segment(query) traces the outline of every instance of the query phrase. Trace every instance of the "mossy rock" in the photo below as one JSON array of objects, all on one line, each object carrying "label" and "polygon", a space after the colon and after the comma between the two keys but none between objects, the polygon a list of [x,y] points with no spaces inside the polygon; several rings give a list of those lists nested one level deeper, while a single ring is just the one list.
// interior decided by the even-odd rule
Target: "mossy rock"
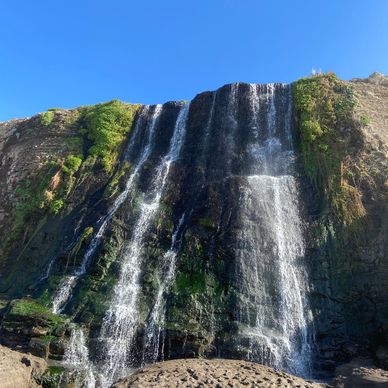
[{"label": "mossy rock", "polygon": [[10,346],[24,346],[26,351],[29,351],[35,355],[46,358],[55,354],[63,355],[63,345],[58,340],[66,335],[66,331],[68,320],[63,316],[53,314],[50,309],[31,298],[24,298],[11,301],[5,314],[1,325],[3,340]]},{"label": "mossy rock", "polygon": [[62,379],[62,377],[66,370],[64,367],[58,366],[49,366],[45,373],[41,376],[40,376],[36,379],[38,384],[39,384],[44,388],[58,388]]},{"label": "mossy rock", "polygon": [[51,312],[49,308],[37,302],[31,298],[25,298],[21,299],[13,300],[10,304],[9,309],[4,319],[6,321],[33,321],[41,325],[47,326],[53,329],[59,325],[66,322],[65,318],[62,317]]}]

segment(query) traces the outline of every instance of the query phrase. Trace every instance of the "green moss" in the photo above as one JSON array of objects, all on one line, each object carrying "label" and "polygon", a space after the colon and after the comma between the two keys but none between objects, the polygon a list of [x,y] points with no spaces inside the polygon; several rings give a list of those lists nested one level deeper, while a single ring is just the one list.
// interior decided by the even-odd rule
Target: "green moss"
[{"label": "green moss", "polygon": [[45,126],[47,126],[51,124],[55,116],[55,115],[54,111],[50,110],[49,110],[45,112],[44,112],[39,115],[40,123]]},{"label": "green moss", "polygon": [[106,187],[104,191],[103,197],[105,198],[109,198],[116,194],[118,192],[120,184],[123,180],[126,175],[130,172],[131,168],[130,164],[126,161],[125,161],[113,176]]},{"label": "green moss", "polygon": [[[81,158],[70,155],[64,163],[51,161],[41,167],[38,173],[24,180],[16,190],[16,196],[17,200],[14,209],[13,234],[16,236],[22,227],[26,227],[29,223],[34,224],[39,219],[45,215],[47,211],[57,215],[65,205],[65,199],[72,187],[74,173],[78,170],[81,164]],[[65,171],[67,176],[62,176]]]},{"label": "green moss", "polygon": [[357,100],[352,87],[347,83],[338,79],[333,73],[329,73],[299,80],[292,85],[293,98],[295,108],[299,122],[300,140],[300,148],[305,172],[315,187],[323,196],[323,207],[322,211],[326,211],[325,207],[338,222],[345,225],[351,225],[365,215],[365,210],[361,201],[361,196],[356,187],[352,185],[349,178],[352,174],[352,164],[347,147],[346,133],[343,128],[353,129],[353,117],[354,109]]},{"label": "green moss", "polygon": [[55,339],[55,336],[51,335],[46,335],[39,338],[39,339],[41,343],[45,346],[49,346],[51,342]]},{"label": "green moss", "polygon": [[206,228],[210,229],[214,228],[214,223],[212,219],[210,218],[202,218],[198,220],[198,224]]},{"label": "green moss", "polygon": [[88,241],[90,237],[93,233],[93,227],[86,227],[83,231],[76,244],[72,249],[69,255],[69,257],[75,257],[78,253],[81,248],[84,244],[84,243]]},{"label": "green moss", "polygon": [[181,272],[177,274],[175,281],[175,293],[186,293],[195,294],[204,293],[206,290],[206,276],[204,272],[201,271],[199,272],[183,273]]},{"label": "green moss", "polygon": [[84,141],[82,136],[71,136],[66,138],[66,142],[69,147],[73,152],[77,154],[81,154],[83,153]]},{"label": "green moss", "polygon": [[361,115],[360,120],[361,124],[364,126],[369,126],[371,122],[371,118],[366,114],[362,114],[364,115]]},{"label": "green moss", "polygon": [[30,219],[37,212],[43,213],[44,210],[48,205],[51,200],[47,195],[47,189],[49,186],[51,180],[58,169],[56,163],[48,163],[42,167],[36,176],[27,179],[15,190],[17,201],[15,205],[13,215],[14,219],[13,226],[13,234],[17,234],[19,231]]},{"label": "green moss", "polygon": [[[58,388],[61,384],[63,374],[66,372],[66,368],[59,366],[49,366],[43,375],[39,376],[35,378],[38,384],[39,384],[44,388]],[[68,384],[66,385],[69,387],[74,385]]]},{"label": "green moss", "polygon": [[82,157],[73,155],[68,155],[70,156],[67,156],[64,163],[62,167],[63,171],[68,174],[73,174],[78,171],[82,163]]},{"label": "green moss", "polygon": [[10,309],[7,315],[8,318],[12,317],[13,320],[15,317],[22,318],[33,319],[37,319],[44,320],[50,326],[56,326],[65,322],[64,318],[55,314],[53,314],[49,308],[39,303],[35,300],[30,298],[21,299],[15,300],[11,302]]},{"label": "green moss", "polygon": [[64,372],[67,369],[61,366],[49,366],[47,370],[47,373],[54,374],[60,374]]},{"label": "green moss", "polygon": [[139,105],[126,104],[118,100],[113,100],[109,102],[85,108],[82,120],[84,121],[85,127],[79,132],[86,135],[92,143],[88,151],[90,155],[94,155],[100,157],[104,168],[106,172],[110,173],[117,162],[122,145],[132,126],[133,121]]}]

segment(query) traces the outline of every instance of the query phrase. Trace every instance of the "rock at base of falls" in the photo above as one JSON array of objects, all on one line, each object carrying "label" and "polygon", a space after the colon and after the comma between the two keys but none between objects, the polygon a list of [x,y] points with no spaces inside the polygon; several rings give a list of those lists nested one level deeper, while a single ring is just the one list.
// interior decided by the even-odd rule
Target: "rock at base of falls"
[{"label": "rock at base of falls", "polygon": [[336,368],[335,373],[335,378],[333,384],[334,387],[339,388],[364,388],[362,387],[379,388],[388,387],[388,371],[375,367],[373,363],[370,359],[358,358]]},{"label": "rock at base of falls", "polygon": [[41,358],[11,350],[1,345],[0,346],[0,384],[2,388],[31,388],[40,386],[35,379],[37,376],[42,375],[47,368],[47,364],[45,360]]},{"label": "rock at base of falls", "polygon": [[112,388],[141,387],[192,387],[196,386],[213,387],[291,387],[320,388],[329,387],[329,385],[307,381],[303,379],[274,369],[266,366],[246,361],[219,359],[208,360],[204,359],[178,359],[150,365],[140,370],[131,376],[121,380],[113,384]]}]

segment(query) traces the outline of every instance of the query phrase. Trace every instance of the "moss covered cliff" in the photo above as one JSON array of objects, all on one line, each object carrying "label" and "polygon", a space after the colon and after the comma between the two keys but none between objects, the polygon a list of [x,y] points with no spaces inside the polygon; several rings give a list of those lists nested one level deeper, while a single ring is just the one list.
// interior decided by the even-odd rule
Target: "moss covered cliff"
[{"label": "moss covered cliff", "polygon": [[[165,103],[157,126],[152,150],[129,197],[113,216],[85,274],[81,276],[73,291],[74,296],[65,307],[62,316],[50,313],[53,296],[61,280],[78,268],[101,221],[123,189],[145,144],[146,129],[140,127],[133,158],[123,157],[139,114],[139,106],[114,101],[70,110],[54,109],[31,118],[1,123],[0,206],[0,292],[3,342],[10,346],[20,344],[40,355],[58,358],[63,354],[63,338],[70,334],[69,323],[75,322],[89,329],[92,358],[100,328],[120,270],[119,260],[133,231],[152,182],[153,172],[168,148],[181,103]],[[304,259],[311,285],[308,297],[311,301],[313,317],[310,322],[315,338],[316,367],[330,369],[336,363],[360,354],[381,354],[381,347],[387,348],[388,306],[387,257],[388,239],[387,88],[384,78],[375,77],[368,80],[341,81],[332,73],[299,80],[292,85],[293,112],[286,111],[287,89],[281,89],[271,108],[268,95],[272,88],[261,86],[267,94],[259,101],[267,110],[278,109],[278,127],[285,127],[292,112],[293,141],[297,151],[298,182],[301,188],[307,248]],[[142,252],[143,263],[139,301],[138,351],[144,343],[144,334],[158,290],[164,279],[163,255],[170,249],[172,236],[183,217],[185,222],[179,238],[179,253],[174,277],[166,289],[162,347],[166,357],[216,356],[253,358],[249,335],[237,337],[237,333],[249,332],[251,318],[257,314],[257,300],[249,298],[237,266],[238,236],[245,233],[240,217],[241,187],[247,184],[248,144],[258,137],[252,131],[259,126],[266,127],[268,117],[260,114],[254,124],[251,119],[250,84],[238,84],[238,100],[235,107],[230,105],[231,86],[200,94],[191,102],[183,151],[177,163],[173,164],[157,215],[150,226]],[[229,120],[227,112],[233,108],[236,121]],[[270,286],[265,292],[276,293],[276,286]],[[254,278],[250,275],[251,289],[255,289]],[[252,222],[262,222],[258,216],[252,216]]]},{"label": "moss covered cliff", "polygon": [[297,142],[301,157],[301,172],[305,177],[305,196],[306,210],[309,215],[308,241],[313,289],[314,318],[319,358],[324,366],[330,369],[333,365],[333,360],[341,361],[360,353],[377,355],[377,348],[386,347],[387,309],[386,295],[388,291],[386,282],[388,209],[388,150],[386,121],[387,87],[374,81],[374,76],[367,80],[341,81],[333,73],[300,80],[293,84]]}]

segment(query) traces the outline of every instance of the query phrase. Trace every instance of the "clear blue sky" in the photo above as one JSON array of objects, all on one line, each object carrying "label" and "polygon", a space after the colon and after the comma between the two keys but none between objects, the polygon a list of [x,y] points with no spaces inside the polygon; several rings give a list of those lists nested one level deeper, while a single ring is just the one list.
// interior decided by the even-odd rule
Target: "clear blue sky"
[{"label": "clear blue sky", "polygon": [[0,5],[0,120],[28,116],[52,107],[73,107],[117,98],[130,102],[153,103],[176,99],[190,99],[198,92],[214,89],[226,83],[235,81],[258,82],[289,82],[311,73],[312,68],[335,71],[342,78],[364,77],[376,70],[388,74],[388,0],[149,0],[3,0]]}]

